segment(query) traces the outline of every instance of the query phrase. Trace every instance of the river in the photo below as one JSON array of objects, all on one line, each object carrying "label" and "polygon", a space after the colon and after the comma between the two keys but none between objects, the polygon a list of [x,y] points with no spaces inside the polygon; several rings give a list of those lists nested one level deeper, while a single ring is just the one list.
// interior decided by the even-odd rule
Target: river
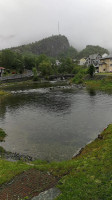
[{"label": "river", "polygon": [[51,161],[52,160],[58,160],[58,161],[70,159],[80,148],[85,146],[86,144],[95,139],[98,135],[108,124],[112,122],[112,94],[106,94],[102,92],[88,91],[85,89],[80,89],[67,87],[63,88],[56,87],[55,89],[49,88],[28,88],[12,90],[12,95],[5,98],[0,98],[0,127],[6,131],[7,135],[5,142],[1,143],[1,144],[6,150],[32,156],[34,158]]}]

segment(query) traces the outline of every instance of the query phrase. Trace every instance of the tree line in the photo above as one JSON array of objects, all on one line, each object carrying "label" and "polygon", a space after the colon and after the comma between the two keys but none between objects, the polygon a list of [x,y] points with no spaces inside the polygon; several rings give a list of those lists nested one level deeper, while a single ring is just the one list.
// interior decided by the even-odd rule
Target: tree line
[{"label": "tree line", "polygon": [[43,54],[38,56],[33,54],[28,54],[24,55],[20,53],[12,51],[8,49],[7,49],[0,51],[0,66],[6,68],[6,71],[14,71],[17,73],[23,73],[24,69],[31,70],[34,68],[36,68],[37,72],[38,72],[43,76],[47,76],[55,74],[68,74],[72,73],[74,74],[77,72],[78,68],[77,64],[69,57],[64,58],[60,58],[59,63],[59,64],[56,63],[56,59],[51,57],[49,57]]},{"label": "tree line", "polygon": [[93,77],[94,71],[95,71],[93,66],[90,66],[89,68],[85,66],[79,66],[78,63],[71,58],[70,57],[62,58],[58,61],[58,65],[55,58],[49,57],[43,54],[38,56],[33,54],[26,54],[26,55],[16,52],[7,49],[0,51],[0,66],[5,68],[6,69],[5,71],[6,75],[10,73],[22,73],[26,71],[24,70],[32,70],[34,75],[34,80],[38,80],[38,76],[49,77],[50,75],[67,74],[74,74],[75,77],[74,80],[75,83],[81,83],[83,79],[84,76],[89,73],[91,77],[92,75]]}]

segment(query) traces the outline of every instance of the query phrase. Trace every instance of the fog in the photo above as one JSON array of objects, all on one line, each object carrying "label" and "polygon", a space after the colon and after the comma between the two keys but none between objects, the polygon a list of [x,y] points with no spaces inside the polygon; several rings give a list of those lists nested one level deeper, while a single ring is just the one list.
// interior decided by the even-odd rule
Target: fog
[{"label": "fog", "polygon": [[110,0],[49,0],[0,0],[0,49],[16,46],[29,43],[34,42],[49,36],[54,35],[60,34],[64,35],[68,38],[71,45],[78,49],[86,48],[84,47],[89,44],[94,45],[99,45],[108,49],[112,49],[112,43],[111,39],[112,33],[112,21],[111,23],[112,15],[112,1]]}]

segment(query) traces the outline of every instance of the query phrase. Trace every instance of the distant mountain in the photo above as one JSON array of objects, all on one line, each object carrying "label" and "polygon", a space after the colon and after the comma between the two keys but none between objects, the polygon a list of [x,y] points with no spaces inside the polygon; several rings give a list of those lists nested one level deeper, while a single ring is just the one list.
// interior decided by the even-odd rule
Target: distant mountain
[{"label": "distant mountain", "polygon": [[105,53],[109,54],[109,51],[106,49],[99,46],[87,45],[86,48],[79,52],[77,56],[79,58],[87,57],[92,54],[95,54],[100,53],[102,55]]},{"label": "distant mountain", "polygon": [[36,42],[25,45],[20,46],[9,49],[11,50],[19,53],[26,54],[32,54],[37,55],[44,54],[49,57],[60,58],[70,57],[74,59],[79,59],[84,57],[88,57],[89,55],[94,54],[100,53],[101,55],[105,53],[109,54],[109,51],[106,49],[99,46],[87,45],[86,48],[79,52],[73,47],[71,46],[70,45],[68,40],[67,37],[66,37],[62,35],[55,35],[41,40]]},{"label": "distant mountain", "polygon": [[11,48],[11,50],[21,53],[25,53],[26,55],[26,53],[40,55],[40,54],[44,54],[50,57],[55,57],[64,56],[68,55],[69,56],[72,54],[75,58],[75,54],[77,53],[77,51],[75,48],[71,47],[70,47],[68,39],[64,36],[60,35],[54,35],[56,36],[52,36],[44,39],[37,42],[31,43],[26,45],[18,46],[20,47]]}]

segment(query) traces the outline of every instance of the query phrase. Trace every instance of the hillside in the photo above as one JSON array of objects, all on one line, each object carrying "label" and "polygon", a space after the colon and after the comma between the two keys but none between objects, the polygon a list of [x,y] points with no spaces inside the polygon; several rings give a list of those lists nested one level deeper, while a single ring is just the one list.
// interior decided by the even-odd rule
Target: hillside
[{"label": "hillside", "polygon": [[109,51],[106,49],[99,46],[87,45],[86,48],[79,52],[77,57],[80,58],[87,57],[92,54],[100,53],[101,55],[105,53],[109,54]]},{"label": "hillside", "polygon": [[74,59],[76,58],[79,59],[85,57],[87,57],[92,54],[100,53],[101,55],[105,53],[109,54],[109,51],[106,49],[99,46],[87,45],[86,48],[79,52],[73,47],[71,46],[70,45],[68,40],[67,37],[66,37],[62,35],[55,35],[41,40],[36,42],[20,46],[11,48],[10,50],[20,53],[25,54],[30,54],[39,55],[44,54],[49,57],[60,58],[70,57]]},{"label": "hillside", "polygon": [[50,57],[57,57],[61,55],[70,54],[71,51],[72,51],[72,55],[73,54],[73,50],[74,50],[76,54],[77,52],[73,47],[72,50],[71,50],[68,39],[64,36],[60,35],[55,35],[57,36],[52,36],[44,39],[37,42],[13,48],[10,50],[13,50],[20,53],[26,53],[35,54],[37,55],[44,54]]}]

